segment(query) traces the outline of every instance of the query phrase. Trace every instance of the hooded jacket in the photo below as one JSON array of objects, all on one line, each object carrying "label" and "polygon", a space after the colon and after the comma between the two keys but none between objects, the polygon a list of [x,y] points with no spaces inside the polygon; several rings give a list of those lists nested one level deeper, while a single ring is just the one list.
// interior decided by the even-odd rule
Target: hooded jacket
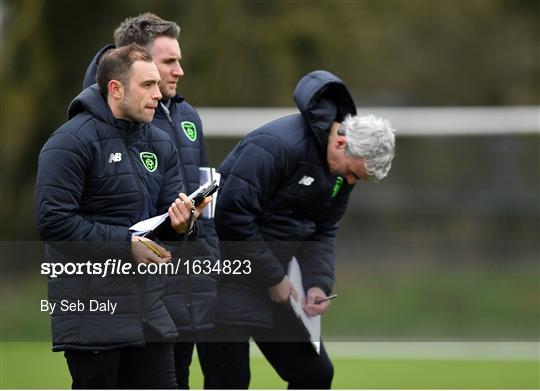
[{"label": "hooded jacket", "polygon": [[[184,181],[186,194],[192,194],[199,186],[199,168],[208,166],[203,136],[202,122],[197,112],[183,97],[177,95],[170,100],[170,107],[166,110],[161,103],[157,108],[152,123],[169,135],[178,150],[179,172]],[[168,278],[166,295],[164,300],[168,309],[176,324],[180,334],[192,338],[187,332],[193,332],[212,328],[214,324],[215,308],[217,299],[215,278],[211,275],[181,273]],[[213,264],[219,258],[218,239],[213,220],[200,218],[197,225],[198,231],[198,243],[190,243],[188,253],[179,254],[183,259],[196,260],[211,260]],[[101,56],[107,51],[116,47],[110,44],[102,48],[94,57],[88,67],[84,78],[83,89],[95,83],[97,68]]]},{"label": "hooded jacket", "polygon": [[[150,124],[132,123],[114,118],[109,107],[95,85],[79,93],[68,109],[69,120],[53,133],[43,147],[39,156],[35,204],[37,224],[41,239],[48,242],[47,257],[55,262],[66,260],[73,262],[81,259],[104,262],[109,257],[121,257],[124,263],[130,262],[130,238],[129,227],[138,221],[165,212],[184,185],[179,174],[177,153],[173,143],[165,133]],[[176,328],[161,299],[165,289],[163,277],[135,273],[110,276],[92,275],[63,275],[49,279],[49,299],[58,306],[51,316],[53,350],[75,349],[92,350],[103,350],[132,345],[142,345],[145,341],[145,334],[150,330],[155,339],[160,340],[177,336]],[[89,302],[93,299],[118,303],[115,313],[91,311]],[[84,303],[85,309],[61,311],[61,300]],[[171,228],[168,239],[178,237]],[[153,163],[143,162],[150,155]]]},{"label": "hooded jacket", "polygon": [[240,325],[271,327],[273,322],[273,312],[267,289],[281,281],[286,273],[288,263],[293,255],[298,259],[303,275],[303,288],[319,287],[328,294],[332,289],[334,281],[334,243],[339,221],[345,211],[352,186],[330,172],[327,162],[328,131],[334,121],[341,122],[345,115],[356,113],[355,103],[343,82],[331,73],[324,71],[315,71],[303,77],[295,88],[294,99],[301,113],[275,120],[249,133],[221,164],[222,186],[216,210],[216,226],[222,246],[222,256],[251,260],[253,272],[239,276],[222,276],[218,285],[218,322]]}]

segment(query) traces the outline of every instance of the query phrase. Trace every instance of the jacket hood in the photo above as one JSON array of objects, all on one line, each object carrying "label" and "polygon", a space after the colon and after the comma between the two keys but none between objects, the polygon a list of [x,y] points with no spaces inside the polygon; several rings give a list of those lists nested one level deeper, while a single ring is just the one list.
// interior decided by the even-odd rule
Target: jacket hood
[{"label": "jacket hood", "polygon": [[77,96],[73,99],[68,108],[68,118],[70,119],[83,112],[88,112],[94,117],[101,121],[112,125],[119,128],[126,128],[131,124],[127,121],[114,118],[114,117],[106,101],[99,92],[97,84],[95,84],[85,89]]},{"label": "jacket hood", "polygon": [[109,50],[116,47],[112,44],[108,44],[98,51],[88,66],[84,77],[83,84],[83,90],[87,88],[96,83],[96,79],[97,69],[99,61],[104,54]]},{"label": "jacket hood", "polygon": [[296,103],[305,120],[321,146],[325,151],[328,140],[329,129],[334,121],[341,122],[347,114],[356,115],[356,107],[353,98],[342,80],[328,71],[318,70],[310,73],[304,76],[297,85],[293,96]]}]

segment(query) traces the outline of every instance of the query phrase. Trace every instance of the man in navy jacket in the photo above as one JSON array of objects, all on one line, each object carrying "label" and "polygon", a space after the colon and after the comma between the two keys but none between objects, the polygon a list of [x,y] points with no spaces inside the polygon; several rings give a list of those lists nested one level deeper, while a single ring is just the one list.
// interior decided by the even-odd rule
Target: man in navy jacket
[{"label": "man in navy jacket", "polygon": [[330,388],[334,370],[323,345],[319,356],[307,340],[291,312],[284,304],[297,293],[286,275],[288,263],[294,255],[300,264],[306,296],[305,311],[309,316],[324,314],[330,301],[323,301],[332,291],[334,280],[334,243],[339,221],[345,212],[349,196],[356,182],[372,178],[381,180],[388,174],[394,154],[395,136],[388,122],[372,116],[357,117],[354,102],[344,83],[334,75],[325,71],[316,71],[302,77],[293,96],[301,113],[273,121],[248,134],[221,164],[222,186],[215,217],[223,259],[251,260],[251,272],[240,275],[221,275],[218,286],[217,343],[206,343],[200,351],[204,360],[205,388],[247,388],[250,380],[248,339],[252,336],[265,356],[291,388]]},{"label": "man in navy jacket", "polygon": [[[98,84],[84,90],[71,104],[68,111],[70,119],[53,133],[40,152],[36,188],[36,218],[41,239],[52,242],[47,246],[48,256],[57,261],[66,259],[73,261],[97,256],[85,250],[97,248],[105,259],[120,254],[125,263],[133,259],[132,270],[116,276],[93,275],[63,275],[49,279],[49,301],[58,304],[65,300],[84,305],[62,309],[60,305],[51,313],[53,350],[64,350],[75,388],[176,388],[176,381],[172,358],[174,345],[165,342],[177,336],[176,328],[163,303],[164,285],[159,276],[146,275],[134,266],[167,263],[171,254],[158,244],[148,241],[159,252],[159,257],[139,242],[149,239],[130,236],[129,227],[138,221],[163,213],[169,212],[171,227],[163,232],[163,239],[182,240],[190,229],[191,202],[185,194],[177,194],[183,187],[176,150],[169,136],[150,124],[161,96],[158,85],[161,77],[149,54],[137,45],[130,45],[105,54],[97,71]],[[93,311],[89,305],[92,300],[106,300],[115,304],[116,312]],[[211,199],[207,199],[196,211],[196,216]]]},{"label": "man in navy jacket", "polygon": [[[191,193],[199,187],[200,167],[208,166],[203,136],[201,120],[197,112],[176,90],[178,81],[185,74],[181,65],[182,56],[178,40],[180,29],[175,22],[164,20],[150,12],[124,20],[116,29],[114,35],[114,45],[107,45],[97,53],[87,70],[84,81],[84,88],[95,83],[95,71],[102,55],[112,48],[135,43],[146,48],[156,64],[161,77],[159,86],[162,98],[158,106],[152,123],[170,136],[178,151],[180,174],[184,180],[187,194]],[[193,348],[193,341],[204,339],[205,332],[214,326],[216,302],[216,282],[212,276],[203,274],[182,274],[169,277],[166,294],[164,301],[176,325],[180,340],[175,346],[175,354],[177,378],[180,388],[189,388],[188,378]],[[199,218],[197,251],[195,244],[190,245],[193,250],[191,254],[181,254],[183,258],[214,260],[219,258],[218,239],[212,219]]]}]

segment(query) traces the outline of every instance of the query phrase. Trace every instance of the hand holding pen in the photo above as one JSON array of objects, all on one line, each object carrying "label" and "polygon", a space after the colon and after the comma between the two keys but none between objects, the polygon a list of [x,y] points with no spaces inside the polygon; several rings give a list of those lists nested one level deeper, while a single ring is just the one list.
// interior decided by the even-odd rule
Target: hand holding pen
[{"label": "hand holding pen", "polygon": [[336,294],[332,294],[334,295],[331,295],[323,299],[315,301],[315,305],[316,303],[317,305],[329,300],[333,299],[339,296]]},{"label": "hand holding pen", "polygon": [[314,316],[321,315],[326,312],[331,303],[331,299],[337,297],[337,295],[332,295],[327,297],[325,293],[319,287],[313,287],[308,290],[306,298],[306,303],[304,307],[304,311],[310,316]]},{"label": "hand holding pen", "polygon": [[131,249],[134,260],[138,263],[168,263],[171,259],[171,255],[169,251],[149,239],[136,236],[132,237]]}]

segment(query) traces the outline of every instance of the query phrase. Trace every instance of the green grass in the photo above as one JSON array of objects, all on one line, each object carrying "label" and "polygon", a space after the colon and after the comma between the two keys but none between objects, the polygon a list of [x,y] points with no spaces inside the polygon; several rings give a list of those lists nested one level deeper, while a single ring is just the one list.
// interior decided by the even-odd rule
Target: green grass
[{"label": "green grass", "polygon": [[334,359],[335,371],[333,388],[365,388],[374,389],[381,388],[390,389],[394,388],[433,389],[441,388],[450,389],[505,389],[536,388],[540,387],[539,374],[540,368],[538,362],[528,361],[480,361],[458,360],[420,360],[414,359],[408,360]]},{"label": "green grass", "polygon": [[[323,319],[325,335],[338,336],[367,336],[430,339],[483,339],[488,338],[508,340],[539,339],[540,319],[538,315],[540,289],[537,264],[533,267],[522,267],[515,270],[467,270],[463,268],[448,269],[437,269],[433,266],[401,273],[386,271],[380,274],[346,263],[347,267],[343,266],[337,270],[335,291],[339,295]],[[40,311],[40,300],[48,297],[46,279],[26,275],[0,283],[0,334],[4,341],[43,341],[50,338],[50,318],[48,314]]]},{"label": "green grass", "polygon": [[537,263],[534,267],[511,270],[469,270],[449,267],[436,269],[433,265],[421,270],[405,270],[402,274],[390,271],[378,274],[351,267],[338,269],[334,291],[339,295],[323,318],[325,334],[335,336],[346,335],[411,337],[441,339],[449,338],[482,339],[488,338],[508,340],[539,339],[540,319],[538,315],[540,288]]},{"label": "green grass", "polygon": [[[401,360],[342,358],[334,358],[335,372],[333,387],[342,389],[359,388],[430,388],[505,389],[540,388],[540,366],[538,361],[496,361],[400,359]],[[49,343],[25,343],[5,342],[0,345],[0,388],[23,388],[27,389],[38,388],[52,388],[61,389],[70,388],[70,378],[63,354],[51,352]],[[268,363],[263,358],[255,357],[252,361],[252,377],[251,388],[264,388],[283,389],[287,386],[275,373]],[[202,388],[202,377],[198,363],[192,364],[191,388]]]}]

